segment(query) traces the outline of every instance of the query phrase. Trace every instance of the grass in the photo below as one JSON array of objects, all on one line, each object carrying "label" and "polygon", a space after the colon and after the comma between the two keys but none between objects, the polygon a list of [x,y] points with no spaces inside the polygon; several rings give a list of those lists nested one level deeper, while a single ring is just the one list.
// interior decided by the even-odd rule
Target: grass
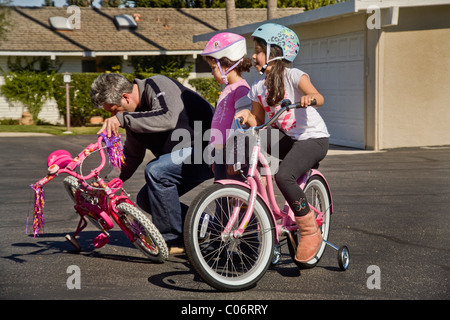
[{"label": "grass", "polygon": [[[46,125],[5,125],[1,124],[0,127],[0,132],[23,132],[42,133],[46,133],[54,135],[65,135],[64,132],[68,129],[64,126]],[[89,126],[85,127],[71,127],[70,131],[72,132],[72,135],[94,135],[100,130],[101,126]],[[124,134],[126,130],[120,129],[120,133]]]}]

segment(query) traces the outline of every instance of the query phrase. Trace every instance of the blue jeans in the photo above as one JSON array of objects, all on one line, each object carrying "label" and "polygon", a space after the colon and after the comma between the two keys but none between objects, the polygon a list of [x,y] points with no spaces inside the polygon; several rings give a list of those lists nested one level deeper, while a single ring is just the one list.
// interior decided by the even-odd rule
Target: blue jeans
[{"label": "blue jeans", "polygon": [[145,175],[146,183],[137,195],[137,204],[144,210],[151,214],[153,223],[158,229],[169,246],[180,246],[183,244],[182,237],[183,224],[185,215],[188,209],[188,206],[180,202],[179,197],[191,190],[206,180],[213,177],[212,173],[208,165],[203,162],[200,164],[188,164],[183,162],[189,162],[192,151],[192,148],[185,148],[156,158],[150,161],[145,168]]}]

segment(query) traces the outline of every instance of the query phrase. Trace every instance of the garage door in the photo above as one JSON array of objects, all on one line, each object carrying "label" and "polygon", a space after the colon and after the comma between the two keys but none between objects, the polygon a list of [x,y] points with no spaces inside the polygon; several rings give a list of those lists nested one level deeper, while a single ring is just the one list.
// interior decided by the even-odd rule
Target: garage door
[{"label": "garage door", "polygon": [[301,51],[294,63],[294,66],[308,73],[313,83],[325,99],[325,104],[319,110],[326,123],[331,136],[330,143],[338,145],[359,148],[365,148],[364,94],[364,33],[353,33],[338,36],[301,41]]}]

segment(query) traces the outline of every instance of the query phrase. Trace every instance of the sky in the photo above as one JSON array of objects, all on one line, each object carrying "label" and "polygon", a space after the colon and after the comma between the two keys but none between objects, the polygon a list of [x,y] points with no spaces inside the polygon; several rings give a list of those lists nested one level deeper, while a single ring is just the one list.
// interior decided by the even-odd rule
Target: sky
[{"label": "sky", "polygon": [[[16,6],[41,6],[44,2],[44,0],[12,0],[11,3],[11,5]],[[54,0],[55,4],[55,6],[60,7],[61,7],[66,5],[66,0]],[[99,4],[100,0],[94,0],[94,6],[99,6]]]}]

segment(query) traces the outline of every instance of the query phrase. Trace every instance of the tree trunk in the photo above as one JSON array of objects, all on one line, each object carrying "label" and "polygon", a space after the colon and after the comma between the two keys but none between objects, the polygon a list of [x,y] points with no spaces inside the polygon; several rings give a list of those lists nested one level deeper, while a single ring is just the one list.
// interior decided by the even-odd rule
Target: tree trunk
[{"label": "tree trunk", "polygon": [[233,0],[226,0],[226,15],[227,25],[227,29],[232,28],[236,26],[235,4],[235,1]]},{"label": "tree trunk", "polygon": [[277,2],[277,0],[268,0],[267,3],[267,20],[268,20],[276,18]]}]

